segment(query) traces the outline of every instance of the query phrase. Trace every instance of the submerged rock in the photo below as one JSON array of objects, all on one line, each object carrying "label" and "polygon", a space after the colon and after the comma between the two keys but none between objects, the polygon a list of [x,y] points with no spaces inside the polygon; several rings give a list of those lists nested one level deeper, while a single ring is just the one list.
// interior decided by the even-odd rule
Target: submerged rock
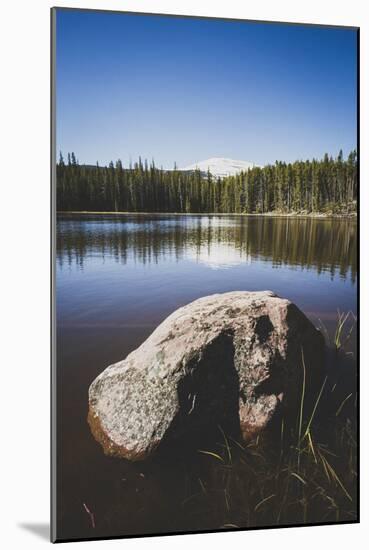
[{"label": "submerged rock", "polygon": [[102,446],[106,454],[119,456],[132,460],[141,460],[150,456],[164,440],[202,433],[210,427],[220,425],[225,427],[236,424],[244,440],[248,440],[267,428],[281,408],[294,411],[301,394],[302,354],[304,359],[309,387],[320,378],[323,363],[324,343],[322,335],[298,308],[288,300],[280,298],[270,291],[256,292],[239,291],[203,297],[177,310],[161,323],[146,341],[122,361],[110,366],[100,374],[90,386],[88,419],[93,435]]}]

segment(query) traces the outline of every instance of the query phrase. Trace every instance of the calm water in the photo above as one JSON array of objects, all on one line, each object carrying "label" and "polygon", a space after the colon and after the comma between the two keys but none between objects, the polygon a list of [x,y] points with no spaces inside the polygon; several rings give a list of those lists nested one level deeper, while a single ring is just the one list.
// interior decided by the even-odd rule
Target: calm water
[{"label": "calm water", "polygon": [[[293,301],[318,325],[320,319],[332,331],[338,311],[356,311],[356,222],[348,220],[283,219],[234,216],[129,215],[119,216],[71,216],[57,218],[57,352],[59,432],[58,436],[60,535],[67,538],[97,536],[82,503],[94,511],[99,535],[110,534],[148,533],[186,529],[186,523],[179,523],[173,511],[173,502],[166,496],[176,475],[167,464],[165,480],[142,472],[142,467],[106,458],[91,436],[86,422],[88,385],[106,366],[123,358],[140,344],[167,315],[177,308],[201,296],[235,290],[271,290]],[[140,499],[141,491],[146,490],[145,506]],[[206,525],[203,520],[201,528],[214,528],[213,524]]]}]

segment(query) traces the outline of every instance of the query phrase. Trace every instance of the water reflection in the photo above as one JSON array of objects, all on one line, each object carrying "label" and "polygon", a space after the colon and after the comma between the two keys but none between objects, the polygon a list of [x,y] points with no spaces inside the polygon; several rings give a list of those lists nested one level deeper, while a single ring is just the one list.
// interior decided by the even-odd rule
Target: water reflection
[{"label": "water reflection", "polygon": [[231,216],[152,216],[147,215],[101,216],[78,216],[62,216],[58,220],[57,245],[57,258],[61,268],[67,262],[83,268],[86,257],[97,257],[103,259],[108,256],[123,264],[132,261],[144,264],[158,263],[164,260],[192,260],[215,270],[250,263],[256,260],[269,262],[274,266],[299,266],[303,268],[313,268],[318,272],[327,271],[344,279],[350,277],[355,282],[357,261],[356,220],[342,220],[302,219]]}]

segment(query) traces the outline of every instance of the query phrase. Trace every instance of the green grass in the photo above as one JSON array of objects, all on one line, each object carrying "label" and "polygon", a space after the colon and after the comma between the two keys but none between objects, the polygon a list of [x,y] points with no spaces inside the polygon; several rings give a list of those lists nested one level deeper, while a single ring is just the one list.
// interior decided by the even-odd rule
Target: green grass
[{"label": "green grass", "polygon": [[[201,479],[202,490],[182,505],[187,510],[190,502],[192,511],[197,509],[197,517],[203,515],[213,519],[211,524],[226,528],[230,526],[244,527],[350,521],[357,520],[357,478],[356,405],[355,360],[344,367],[345,376],[340,374],[339,365],[352,357],[352,352],[347,349],[355,327],[356,319],[351,312],[344,314],[339,312],[336,329],[328,344],[333,348],[334,359],[312,403],[308,405],[306,398],[310,390],[306,385],[306,367],[303,352],[301,356],[302,382],[300,390],[301,395],[295,428],[281,417],[278,438],[260,437],[248,445],[227,437],[221,429],[219,442],[214,449],[202,449],[198,452],[208,467]],[[354,390],[346,391],[351,384]]]}]

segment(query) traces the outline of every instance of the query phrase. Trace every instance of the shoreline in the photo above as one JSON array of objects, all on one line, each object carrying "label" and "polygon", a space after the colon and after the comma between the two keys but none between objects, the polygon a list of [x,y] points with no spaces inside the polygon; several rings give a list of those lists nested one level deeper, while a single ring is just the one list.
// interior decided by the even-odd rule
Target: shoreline
[{"label": "shoreline", "polygon": [[357,220],[357,212],[344,214],[324,213],[299,213],[295,212],[287,213],[272,212],[260,213],[228,213],[206,212],[190,212],[186,213],[176,212],[154,212],[112,211],[56,211],[57,216],[62,215],[115,215],[119,216],[123,215],[154,216],[163,216],[167,215],[174,216],[232,216],[255,217],[291,218],[321,219],[328,220],[328,219]]}]

